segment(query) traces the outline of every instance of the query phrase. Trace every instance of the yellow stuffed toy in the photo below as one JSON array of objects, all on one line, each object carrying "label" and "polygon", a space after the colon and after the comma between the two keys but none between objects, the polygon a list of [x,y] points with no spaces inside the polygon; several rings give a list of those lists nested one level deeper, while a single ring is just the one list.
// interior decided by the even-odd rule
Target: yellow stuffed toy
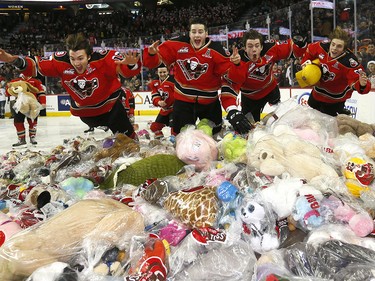
[{"label": "yellow stuffed toy", "polygon": [[16,81],[8,83],[8,91],[10,95],[15,96],[17,100],[14,106],[15,112],[20,112],[25,115],[25,116],[34,120],[39,114],[41,109],[43,109],[43,107],[38,101],[35,95],[41,91],[26,81]]}]

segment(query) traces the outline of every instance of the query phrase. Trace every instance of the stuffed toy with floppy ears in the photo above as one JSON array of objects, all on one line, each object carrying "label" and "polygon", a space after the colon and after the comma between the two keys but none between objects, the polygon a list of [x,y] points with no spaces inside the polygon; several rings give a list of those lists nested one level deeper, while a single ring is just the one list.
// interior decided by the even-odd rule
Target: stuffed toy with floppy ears
[{"label": "stuffed toy with floppy ears", "polygon": [[276,219],[274,215],[271,210],[270,206],[265,202],[259,199],[253,198],[249,196],[244,198],[242,202],[237,211],[237,215],[243,224],[243,231],[246,235],[245,242],[247,239],[254,250],[259,253],[263,253],[270,250],[279,248],[280,242],[275,227],[276,223]]},{"label": "stuffed toy with floppy ears", "polygon": [[8,83],[8,91],[10,95],[15,96],[17,100],[14,106],[15,112],[20,112],[29,118],[34,119],[39,115],[40,111],[43,107],[38,101],[35,95],[41,91],[26,81],[16,81]]}]

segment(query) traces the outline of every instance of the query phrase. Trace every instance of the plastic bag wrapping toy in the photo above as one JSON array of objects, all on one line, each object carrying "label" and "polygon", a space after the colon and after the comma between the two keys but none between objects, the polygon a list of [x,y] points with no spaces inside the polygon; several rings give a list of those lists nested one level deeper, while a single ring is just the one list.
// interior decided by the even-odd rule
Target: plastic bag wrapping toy
[{"label": "plastic bag wrapping toy", "polygon": [[242,240],[234,241],[229,241],[229,237],[227,237],[225,231],[218,229],[207,228],[205,229],[195,229],[189,235],[185,237],[179,247],[171,249],[171,255],[169,259],[170,269],[170,280],[246,280],[250,280],[253,273],[253,270],[256,259],[255,255],[250,245]]},{"label": "plastic bag wrapping toy", "polygon": [[240,135],[236,135],[232,133],[227,133],[222,140],[218,143],[220,158],[223,158],[225,161],[230,162],[241,162],[245,163],[247,162],[246,158],[246,154],[247,140]]},{"label": "plastic bag wrapping toy", "polygon": [[0,247],[10,238],[14,235],[22,230],[22,228],[9,216],[0,211]]},{"label": "plastic bag wrapping toy", "polygon": [[375,251],[375,240],[371,236],[367,237],[361,237],[357,236],[354,232],[348,225],[340,224],[327,223],[309,232],[306,237],[305,241],[309,244],[316,246],[330,240],[338,240],[349,244],[353,244],[367,248]]},{"label": "plastic bag wrapping toy", "polygon": [[38,89],[29,83],[25,81],[16,81],[8,84],[8,92],[13,96],[18,97],[14,105],[15,112],[20,112],[25,115],[25,116],[34,120],[39,114],[43,107],[38,101],[34,94],[40,93]]},{"label": "plastic bag wrapping toy", "polygon": [[[296,243],[291,246],[286,248],[284,257],[286,261],[287,267],[294,275],[302,277],[315,277],[332,280],[359,280],[357,279],[339,279],[344,269],[349,274],[348,266],[368,265],[374,268],[375,251],[356,245],[343,242],[336,240],[330,240],[314,246],[303,242]],[[349,275],[354,276],[356,273],[352,271]]]},{"label": "plastic bag wrapping toy", "polygon": [[32,275],[27,278],[26,281],[47,281],[68,280],[79,280],[78,273],[76,269],[71,267],[69,264],[61,262],[53,262],[53,263],[42,266],[33,272]]},{"label": "plastic bag wrapping toy", "polygon": [[[351,227],[362,226],[356,231],[360,236],[367,235],[372,228],[372,224],[366,211],[359,206],[357,209],[350,207],[350,204],[358,205],[353,202],[351,203],[346,203],[345,200],[334,196],[328,192],[321,193],[319,190],[311,190],[307,193],[301,188],[301,192],[297,198],[293,207],[292,218],[293,224],[300,229],[306,232],[310,231],[324,224],[331,223],[342,223],[349,224]],[[345,189],[341,197],[345,198],[344,194],[346,194]],[[350,198],[345,199],[349,200]]]},{"label": "plastic bag wrapping toy", "polygon": [[276,230],[276,217],[270,205],[265,201],[262,198],[258,193],[252,194],[244,197],[237,211],[237,216],[243,224],[243,234],[242,238],[249,243],[255,252],[262,253],[279,247],[280,243],[278,234]]},{"label": "plastic bag wrapping toy", "polygon": [[211,186],[199,186],[187,189],[175,190],[179,187],[174,186],[166,181],[154,180],[152,183],[144,187],[140,192],[140,196],[148,202],[162,207],[166,210],[176,219],[190,228],[211,227],[216,225],[220,206],[219,201],[216,195],[216,188]]},{"label": "plastic bag wrapping toy", "polygon": [[271,107],[272,111],[265,116],[262,120],[263,124],[270,127],[275,122],[279,119],[285,114],[296,107],[300,106],[296,98],[291,98],[287,100]]},{"label": "plastic bag wrapping toy", "polygon": [[167,176],[176,175],[179,170],[186,165],[184,162],[179,159],[176,155],[164,154],[158,154],[156,155],[150,156],[139,160],[129,165],[121,166],[114,170],[105,180],[105,181],[98,186],[102,189],[106,189],[111,188],[125,184],[131,184],[135,186],[141,185],[145,180],[153,178],[162,178]]},{"label": "plastic bag wrapping toy", "polygon": [[176,153],[178,158],[182,161],[187,164],[191,164],[195,165],[196,169],[199,171],[205,170],[209,168],[211,164],[211,162],[217,160],[218,155],[218,151],[217,144],[212,137],[209,136],[202,131],[190,126],[185,130],[178,134],[176,138]]},{"label": "plastic bag wrapping toy", "polygon": [[347,159],[346,163],[342,167],[342,173],[345,179],[345,185],[350,193],[356,197],[360,197],[362,192],[367,192],[371,190],[371,186],[373,182],[374,178],[374,161],[373,161],[365,155],[353,155]]},{"label": "plastic bag wrapping toy", "polygon": [[13,281],[22,280],[39,267],[58,261],[68,263],[83,247],[84,240],[89,245],[102,245],[98,242],[105,241],[106,245],[113,245],[122,248],[126,245],[133,235],[138,235],[144,232],[144,228],[143,219],[141,215],[125,205],[112,199],[102,199],[98,200],[83,200],[79,201],[63,211],[44,222],[36,225],[18,233],[9,239],[0,249],[0,280],[5,281]]},{"label": "plastic bag wrapping toy", "polygon": [[122,156],[132,156],[137,155],[140,150],[140,145],[134,140],[123,134],[119,133],[114,136],[104,139],[102,143],[102,147],[96,153],[94,157],[95,161],[99,161],[101,159],[105,158],[109,158],[113,161]]},{"label": "plastic bag wrapping toy", "polygon": [[32,151],[26,151],[19,156],[21,156],[18,161],[18,163],[13,169],[14,175],[15,173],[15,178],[13,178],[17,181],[26,181],[26,179],[30,177],[30,173],[34,170],[38,169],[38,168],[43,166],[45,160],[45,156],[40,152]]},{"label": "plastic bag wrapping toy", "polygon": [[336,118],[327,115],[306,106],[298,105],[293,108],[278,119],[272,124],[270,130],[274,135],[278,135],[282,132],[287,132],[295,135],[306,141],[310,142],[315,145],[321,148],[324,147],[331,147],[331,140],[338,136],[338,130]]},{"label": "plastic bag wrapping toy", "polygon": [[254,130],[249,138],[247,152],[248,165],[257,169],[262,173],[269,176],[280,176],[284,173],[288,173],[292,177],[305,179],[308,182],[314,178],[327,176],[332,177],[338,177],[337,171],[330,165],[325,163],[322,157],[321,152],[317,146],[309,142],[303,140],[297,136],[287,133],[276,135],[270,134],[263,130]]},{"label": "plastic bag wrapping toy", "polygon": [[338,197],[330,194],[326,194],[320,204],[323,210],[323,216],[330,222],[347,224],[354,232],[358,237],[364,237],[371,233],[374,229],[374,222],[372,218],[358,203],[343,196]]},{"label": "plastic bag wrapping toy", "polygon": [[169,245],[163,240],[159,238],[150,236],[151,237],[134,237],[131,244],[130,253],[130,267],[124,279],[122,279],[128,281],[135,280],[158,280],[163,281],[167,280],[168,271],[168,259]]},{"label": "plastic bag wrapping toy", "polygon": [[281,280],[296,281],[327,281],[330,279],[325,279],[321,278],[304,276],[305,277],[300,277],[293,274],[287,267],[284,256],[285,254],[285,249],[278,249],[269,251],[262,254],[257,261],[255,267],[255,272],[254,276],[253,281],[277,281]]},{"label": "plastic bag wrapping toy", "polygon": [[372,134],[366,133],[358,138],[359,140],[360,147],[363,148],[367,156],[373,159],[375,158],[375,136]]}]

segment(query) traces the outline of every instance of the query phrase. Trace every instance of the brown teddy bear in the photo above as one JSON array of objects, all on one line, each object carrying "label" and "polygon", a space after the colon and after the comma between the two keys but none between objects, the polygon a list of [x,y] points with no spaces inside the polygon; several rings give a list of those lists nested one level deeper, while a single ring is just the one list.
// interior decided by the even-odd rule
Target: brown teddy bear
[{"label": "brown teddy bear", "polygon": [[118,133],[113,139],[113,137],[105,139],[103,143],[103,148],[98,151],[95,155],[95,161],[99,161],[99,160],[104,158],[111,157],[112,161],[114,161],[118,158],[122,156],[139,153],[140,147],[138,143],[124,134]]},{"label": "brown teddy bear", "polygon": [[372,135],[374,133],[375,129],[375,124],[368,124],[355,119],[350,116],[343,114],[339,114],[337,117],[337,123],[339,131],[339,134],[343,135],[347,133],[352,133],[358,137],[368,133]]},{"label": "brown teddy bear", "polygon": [[38,101],[35,95],[41,91],[26,81],[15,81],[8,84],[8,91],[10,95],[15,96],[17,100],[14,106],[16,112],[20,112],[29,118],[34,119],[39,115],[41,109],[43,109],[42,105]]}]

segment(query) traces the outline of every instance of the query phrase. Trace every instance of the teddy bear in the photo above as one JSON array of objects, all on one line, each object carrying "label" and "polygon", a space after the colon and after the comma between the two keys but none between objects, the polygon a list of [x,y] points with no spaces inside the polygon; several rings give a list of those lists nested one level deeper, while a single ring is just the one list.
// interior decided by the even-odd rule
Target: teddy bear
[{"label": "teddy bear", "polygon": [[358,137],[360,146],[364,151],[367,156],[373,159],[375,159],[375,137],[373,134],[367,133]]},{"label": "teddy bear", "polygon": [[375,131],[375,124],[368,124],[355,119],[350,116],[344,114],[340,114],[336,117],[339,131],[340,132],[338,133],[343,135],[347,133],[351,133],[359,137],[367,133],[373,135]]},{"label": "teddy bear", "polygon": [[17,81],[8,83],[8,90],[9,94],[17,98],[16,102],[14,106],[16,112],[20,112],[29,118],[34,119],[39,115],[40,111],[43,107],[38,101],[35,95],[40,92],[36,87],[25,81]]},{"label": "teddy bear", "polygon": [[26,230],[20,232],[9,239],[0,249],[0,280],[5,281],[15,281],[22,280],[31,275],[37,268],[58,261],[67,263],[83,249],[103,247],[105,251],[104,245],[114,247],[123,248],[130,244],[130,241],[133,236],[144,234],[143,216],[124,204],[112,199],[89,199],[79,201],[42,223],[31,227]]},{"label": "teddy bear", "polygon": [[112,137],[107,138],[103,141],[102,148],[94,155],[95,161],[99,161],[101,159],[105,158],[110,157],[112,161],[114,161],[121,156],[129,155],[138,153],[140,151],[140,147],[138,143],[124,134],[119,133]]},{"label": "teddy bear", "polygon": [[271,176],[280,176],[284,173],[288,173],[293,177],[304,179],[309,182],[314,178],[320,176],[338,177],[338,174],[332,166],[327,164],[322,160],[321,153],[318,147],[306,141],[301,140],[299,137],[289,134],[280,134],[276,136],[272,134],[262,133],[259,138],[255,137],[251,140],[247,152],[249,165],[257,169],[263,174]]}]

